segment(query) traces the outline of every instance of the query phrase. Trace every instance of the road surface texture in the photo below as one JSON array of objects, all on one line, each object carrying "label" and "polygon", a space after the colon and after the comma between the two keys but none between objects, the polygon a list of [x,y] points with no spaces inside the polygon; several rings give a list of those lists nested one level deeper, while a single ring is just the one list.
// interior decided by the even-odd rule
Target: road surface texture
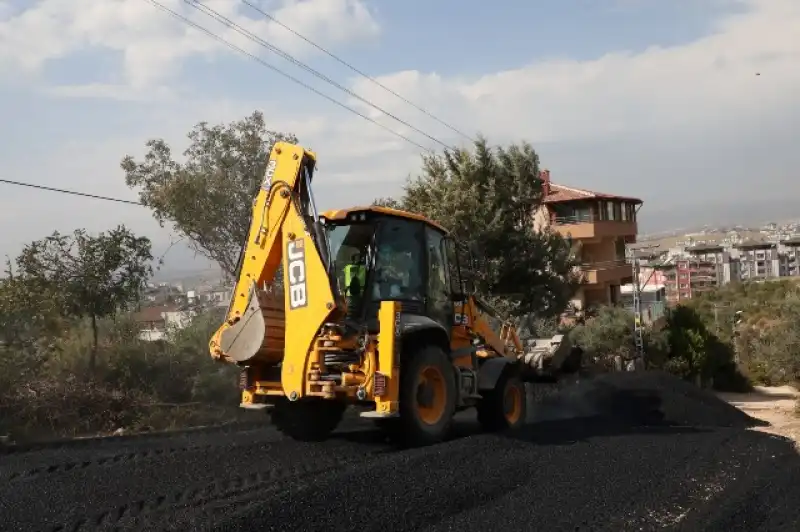
[{"label": "road surface texture", "polygon": [[643,530],[800,531],[800,457],[787,438],[747,429],[759,423],[723,400],[670,377],[654,374],[612,374],[582,382],[535,401],[527,429],[517,436],[480,434],[471,415],[461,414],[453,440],[426,448],[400,450],[382,441],[378,433],[356,418],[348,419],[331,441],[307,445],[287,440],[268,427],[72,445],[26,451],[20,449],[0,455],[0,530],[82,530],[355,531],[448,530],[469,531]]}]

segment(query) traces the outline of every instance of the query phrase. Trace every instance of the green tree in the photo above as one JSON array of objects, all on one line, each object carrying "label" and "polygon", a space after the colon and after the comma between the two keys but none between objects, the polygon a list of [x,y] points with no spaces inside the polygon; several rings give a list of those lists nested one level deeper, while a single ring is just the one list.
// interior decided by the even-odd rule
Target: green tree
[{"label": "green tree", "polygon": [[153,270],[150,263],[153,259],[150,240],[144,237],[138,237],[121,224],[116,229],[92,237],[80,228],[71,235],[63,235],[56,231],[50,236],[27,245],[17,259],[18,274],[21,281],[46,289],[62,316],[80,318],[89,317],[93,333],[93,347],[89,362],[90,369],[95,370],[98,338],[97,318],[113,315],[136,301]]},{"label": "green tree", "polygon": [[14,274],[11,262],[8,260],[5,278],[0,279],[0,345],[16,349],[23,349],[57,333],[62,325],[56,304],[56,296],[48,286],[33,280],[24,279]]},{"label": "green tree", "polygon": [[563,312],[579,283],[576,259],[568,241],[549,229],[540,230],[534,227],[534,213],[541,207],[544,194],[539,172],[539,157],[528,143],[491,149],[484,138],[475,142],[473,149],[424,156],[421,175],[407,181],[402,198],[379,198],[373,203],[420,213],[448,228],[458,240],[472,246],[480,260],[476,269],[476,287],[481,295],[510,316],[524,316],[534,313],[542,318]]},{"label": "green tree", "polygon": [[195,251],[218,263],[229,276],[235,276],[241,249],[245,241],[251,217],[253,199],[264,178],[269,154],[276,141],[297,142],[295,135],[267,130],[262,112],[256,111],[244,119],[227,124],[209,125],[205,122],[198,123],[188,134],[190,145],[184,152],[185,162],[176,161],[169,145],[162,138],[147,141],[148,152],[142,161],[136,161],[130,154],[122,159],[121,166],[125,173],[126,184],[131,188],[138,189],[142,203],[151,208],[156,219],[162,226],[171,221],[177,231],[188,239]]}]

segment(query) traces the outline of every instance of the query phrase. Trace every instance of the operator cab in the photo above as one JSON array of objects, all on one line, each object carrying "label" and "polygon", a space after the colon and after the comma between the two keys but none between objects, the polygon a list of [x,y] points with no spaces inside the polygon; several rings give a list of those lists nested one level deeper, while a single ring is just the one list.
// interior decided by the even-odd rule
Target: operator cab
[{"label": "operator cab", "polygon": [[428,317],[448,332],[453,324],[454,302],[462,292],[455,243],[444,229],[422,217],[401,211],[380,207],[370,207],[327,212],[321,216],[328,238],[333,267],[341,293],[347,301],[349,319],[367,326],[371,332],[378,329],[378,310],[382,301],[399,301],[402,305],[402,312],[409,320],[413,316]]}]

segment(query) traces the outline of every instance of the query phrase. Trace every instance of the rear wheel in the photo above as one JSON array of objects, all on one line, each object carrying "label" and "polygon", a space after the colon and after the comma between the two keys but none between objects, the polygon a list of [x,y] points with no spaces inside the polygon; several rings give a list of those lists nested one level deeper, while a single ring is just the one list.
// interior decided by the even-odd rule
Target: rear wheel
[{"label": "rear wheel", "polygon": [[484,430],[492,432],[518,429],[525,423],[527,414],[527,394],[524,384],[510,366],[501,375],[493,389],[483,393],[483,397],[477,406],[478,420]]},{"label": "rear wheel", "polygon": [[304,398],[293,402],[285,398],[281,398],[270,411],[272,424],[282,433],[298,441],[322,441],[328,438],[341,421],[347,406],[344,402],[314,398]]},{"label": "rear wheel", "polygon": [[442,441],[448,436],[452,425],[456,402],[456,395],[455,379],[451,363],[441,348],[429,345],[416,352],[404,357],[401,367],[400,388],[400,417],[389,431],[391,435],[400,436],[403,442],[410,445],[428,445]]}]

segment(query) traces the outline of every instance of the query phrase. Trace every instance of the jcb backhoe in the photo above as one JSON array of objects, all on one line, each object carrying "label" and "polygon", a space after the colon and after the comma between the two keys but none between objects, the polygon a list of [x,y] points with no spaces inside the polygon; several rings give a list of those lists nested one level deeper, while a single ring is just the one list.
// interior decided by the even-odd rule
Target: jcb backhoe
[{"label": "jcb backhoe", "polygon": [[[411,444],[435,443],[446,437],[456,411],[476,406],[480,423],[487,431],[520,427],[526,416],[526,396],[520,370],[523,347],[512,325],[493,318],[493,312],[473,294],[460,262],[456,244],[445,228],[417,214],[374,206],[317,213],[311,187],[317,155],[297,145],[279,141],[273,148],[262,185],[254,201],[251,227],[240,258],[239,273],[226,320],[209,342],[212,357],[241,366],[242,408],[269,408],[274,426],[292,438],[304,440],[324,440],[338,425],[348,405],[366,405],[360,416],[376,419],[378,425]],[[282,282],[273,282],[282,269]]]}]

